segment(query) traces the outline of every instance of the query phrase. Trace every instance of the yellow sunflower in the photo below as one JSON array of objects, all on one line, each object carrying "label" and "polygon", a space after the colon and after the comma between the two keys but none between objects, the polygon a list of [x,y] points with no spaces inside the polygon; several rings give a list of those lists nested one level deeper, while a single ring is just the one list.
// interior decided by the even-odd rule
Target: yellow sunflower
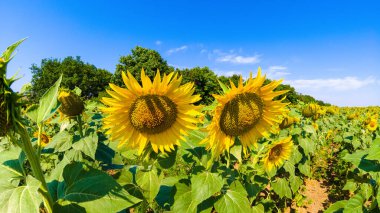
[{"label": "yellow sunflower", "polygon": [[367,125],[367,129],[372,132],[376,130],[378,126],[377,120],[373,119],[371,119],[369,123]]},{"label": "yellow sunflower", "polygon": [[206,144],[208,149],[211,149],[214,156],[218,156],[233,145],[236,137],[239,137],[245,151],[253,145],[261,136],[268,136],[268,132],[274,132],[278,129],[277,125],[283,120],[279,117],[285,110],[286,103],[282,103],[281,100],[277,101],[273,101],[274,97],[285,93],[288,91],[273,91],[283,80],[273,81],[267,85],[263,86],[266,77],[261,75],[261,69],[259,68],[256,78],[252,78],[252,72],[244,86],[241,76],[237,87],[231,82],[231,88],[228,88],[224,95],[213,95],[218,103],[214,111],[214,116],[211,124],[207,127],[209,134],[201,143]]},{"label": "yellow sunflower", "polygon": [[291,139],[291,136],[288,137],[272,144],[263,160],[265,168],[267,171],[271,171],[274,167],[278,167],[277,168],[283,164],[285,160],[289,159],[290,156],[292,151],[293,145],[293,143]]},{"label": "yellow sunflower", "polygon": [[156,153],[174,150],[174,145],[180,145],[180,140],[185,140],[183,136],[190,130],[196,129],[196,124],[200,119],[195,117],[201,115],[200,111],[201,107],[192,105],[201,99],[199,95],[193,95],[194,89],[193,83],[188,83],[184,85],[180,86],[182,78],[172,72],[168,75],[164,74],[162,81],[159,70],[152,82],[146,74],[142,69],[141,74],[142,87],[130,73],[122,73],[123,80],[127,88],[122,88],[110,83],[110,86],[113,91],[109,90],[107,92],[113,98],[103,98],[102,102],[109,106],[102,108],[102,111],[109,115],[103,120],[106,133],[110,135],[110,139],[119,141],[119,147],[126,146],[134,149],[137,148],[140,155],[149,142]]},{"label": "yellow sunflower", "polygon": [[[41,132],[40,139],[40,143],[41,147],[44,147],[48,145],[51,140],[51,139],[47,134],[43,132],[42,134]],[[38,138],[38,131],[34,133],[33,136],[36,138]]]}]

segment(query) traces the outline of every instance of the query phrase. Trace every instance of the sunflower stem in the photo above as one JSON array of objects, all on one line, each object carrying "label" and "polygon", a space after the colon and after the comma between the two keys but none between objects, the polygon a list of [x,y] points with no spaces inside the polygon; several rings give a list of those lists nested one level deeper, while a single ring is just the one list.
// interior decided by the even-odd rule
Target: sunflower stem
[{"label": "sunflower stem", "polygon": [[41,125],[38,125],[38,135],[37,146],[38,144],[37,148],[38,146],[37,151],[37,157],[40,158],[41,152],[41,136],[42,132],[43,124],[39,124]]},{"label": "sunflower stem", "polygon": [[81,115],[77,115],[76,118],[77,118],[77,122],[79,127],[79,130],[81,138],[85,137],[84,136],[83,133],[82,122]]},{"label": "sunflower stem", "polygon": [[35,178],[41,182],[41,192],[47,212],[51,213],[52,211],[53,204],[53,200],[48,190],[47,184],[42,171],[40,164],[39,158],[36,154],[35,150],[32,145],[28,133],[24,127],[20,125],[19,124],[19,128],[17,128],[17,132],[20,134],[22,142],[22,146],[21,147],[25,153],[30,165]]}]

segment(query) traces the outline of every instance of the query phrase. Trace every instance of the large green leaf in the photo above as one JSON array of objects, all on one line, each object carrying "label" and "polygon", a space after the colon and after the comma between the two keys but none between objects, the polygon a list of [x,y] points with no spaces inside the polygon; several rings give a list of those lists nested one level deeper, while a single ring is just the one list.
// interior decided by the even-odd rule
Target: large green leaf
[{"label": "large green leaf", "polygon": [[3,52],[1,57],[5,59],[4,60],[7,62],[10,61],[13,57],[13,53],[15,50],[26,38],[22,39],[16,42],[8,47],[7,48],[4,52]]},{"label": "large green leaf", "polygon": [[271,184],[271,186],[276,193],[282,198],[284,197],[284,196],[288,198],[292,198],[292,193],[287,180],[283,178],[277,178],[276,181]]},{"label": "large green leaf", "polygon": [[343,210],[347,204],[348,201],[346,200],[341,200],[343,201],[339,201],[332,204],[325,212],[326,213],[330,213],[343,212]]},{"label": "large green leaf", "polygon": [[38,213],[40,205],[42,202],[42,197],[37,190],[40,188],[41,183],[37,180],[30,176],[26,177],[26,185],[17,187],[11,187],[4,189],[0,192],[0,212],[5,213],[16,213],[33,212]]},{"label": "large green leaf", "polygon": [[23,162],[20,161],[19,157],[21,153],[21,149],[18,147],[12,146],[9,150],[5,150],[1,152],[0,157],[0,192],[4,187],[6,188],[13,185],[17,186],[19,182],[20,179],[23,178]]},{"label": "large green leaf", "polygon": [[215,209],[218,213],[234,213],[249,212],[251,211],[250,207],[250,203],[247,198],[246,194],[236,191],[230,189],[228,190],[227,190],[225,194],[221,195],[215,203],[214,205]]},{"label": "large green leaf", "polygon": [[173,207],[173,212],[174,212],[195,213],[197,210],[197,206],[199,204],[192,199],[192,195],[191,188],[185,184],[183,183],[178,183],[174,186],[176,187],[175,200]]},{"label": "large green leaf", "polygon": [[160,188],[161,179],[158,177],[157,172],[155,169],[153,169],[149,171],[138,170],[136,177],[136,181],[137,185],[141,187],[143,191],[144,196],[148,201],[149,202],[153,202],[153,201],[158,193]]},{"label": "large green leaf", "polygon": [[191,187],[191,194],[192,200],[198,203],[199,203],[205,200],[216,193],[220,191],[223,186],[223,181],[222,177],[218,174],[216,173],[204,172],[197,175],[194,175],[191,179],[192,186]]},{"label": "large green leaf", "polygon": [[49,118],[54,113],[57,108],[57,104],[58,92],[62,79],[62,74],[52,87],[49,88],[47,92],[43,95],[39,101],[39,105],[38,112],[37,120],[35,122],[39,124]]},{"label": "large green leaf", "polygon": [[62,152],[66,151],[72,147],[72,141],[73,137],[66,131],[61,131],[63,132],[60,132],[54,136],[53,135],[52,141],[44,148],[47,149],[54,149],[54,152]]},{"label": "large green leaf", "polygon": [[289,180],[290,186],[294,194],[295,193],[296,193],[301,185],[303,184],[303,180],[299,177],[294,175],[291,175],[289,178]]},{"label": "large green leaf", "polygon": [[302,148],[303,149],[305,154],[308,155],[311,153],[314,153],[315,149],[315,145],[310,139],[306,138],[300,138],[299,140],[299,144]]},{"label": "large green leaf", "polygon": [[95,159],[95,156],[98,144],[98,137],[96,133],[94,132],[91,133],[91,134],[83,138],[82,138],[77,142],[72,145],[72,146],[74,149],[82,152],[93,159]]},{"label": "large green leaf", "polygon": [[78,162],[70,163],[65,167],[63,172],[64,186],[58,187],[57,194],[59,199],[76,203],[78,205],[86,209],[87,212],[117,212],[127,208],[140,202],[142,200],[132,196],[125,190],[111,177],[105,173]]},{"label": "large green leaf", "polygon": [[365,201],[364,197],[360,194],[357,194],[355,195],[349,199],[345,207],[344,208],[344,212],[357,213],[355,212],[359,213],[363,212],[363,206]]}]

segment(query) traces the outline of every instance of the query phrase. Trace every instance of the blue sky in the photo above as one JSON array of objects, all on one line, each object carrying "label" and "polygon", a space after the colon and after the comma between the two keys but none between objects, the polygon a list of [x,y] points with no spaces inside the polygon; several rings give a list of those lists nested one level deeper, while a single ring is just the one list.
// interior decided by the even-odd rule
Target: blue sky
[{"label": "blue sky", "polygon": [[43,58],[63,58],[67,56],[81,56],[83,60],[113,72],[120,56],[130,54],[130,50],[137,45],[157,50],[171,65],[179,68],[199,66],[207,66],[220,75],[229,75],[237,73],[246,76],[260,66],[268,77],[275,79],[282,78],[301,92],[340,106],[355,106],[380,105],[380,3],[376,1],[307,1],[293,0],[231,1],[109,1],[75,1],[71,0],[59,1],[26,1],[2,0],[1,7],[0,48],[4,49],[10,44],[21,38],[29,37],[18,49],[17,55],[9,66],[9,76],[19,70],[23,78],[14,85],[15,90],[31,80],[31,74],[29,68],[32,63],[39,64]]}]

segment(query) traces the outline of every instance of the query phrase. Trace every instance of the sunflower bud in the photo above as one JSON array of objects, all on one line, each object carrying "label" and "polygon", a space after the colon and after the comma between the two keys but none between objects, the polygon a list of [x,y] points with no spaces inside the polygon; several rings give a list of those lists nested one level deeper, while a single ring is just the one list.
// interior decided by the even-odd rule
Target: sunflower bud
[{"label": "sunflower bud", "polygon": [[300,120],[299,118],[291,117],[285,117],[280,125],[279,124],[280,129],[284,129],[289,127],[295,123],[299,122]]},{"label": "sunflower bud", "polygon": [[317,114],[318,111],[320,107],[316,104],[310,104],[304,108],[302,112],[303,116],[306,117],[311,117]]},{"label": "sunflower bud", "polygon": [[69,117],[80,115],[84,110],[84,104],[80,97],[74,93],[70,91],[69,92],[65,91],[61,91],[63,92],[60,92],[58,99],[61,103],[60,112]]}]

